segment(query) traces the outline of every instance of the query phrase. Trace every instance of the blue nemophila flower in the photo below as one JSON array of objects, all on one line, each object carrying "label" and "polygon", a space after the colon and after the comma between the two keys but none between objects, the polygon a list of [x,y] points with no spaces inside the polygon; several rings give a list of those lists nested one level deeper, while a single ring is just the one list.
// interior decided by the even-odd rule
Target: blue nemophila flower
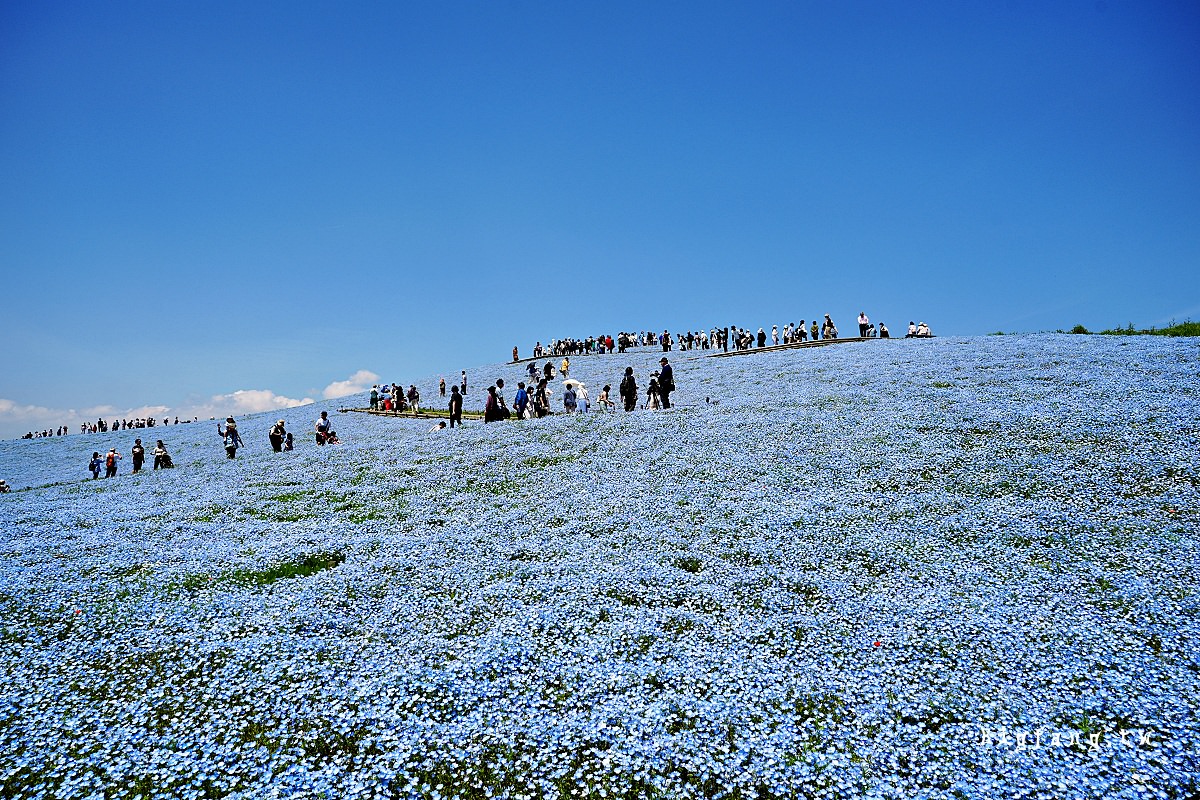
[{"label": "blue nemophila flower", "polygon": [[[252,446],[230,463],[204,426],[169,428],[177,470],[100,482],[82,481],[4,495],[0,673],[0,771],[22,796],[363,796],[396,797],[524,796],[821,797],[1185,795],[1195,791],[1197,729],[1197,623],[1198,353],[1184,342],[1035,336],[876,343],[724,359],[674,358],[680,408],[663,413],[560,416],[431,436],[425,423],[338,415],[339,447],[303,447],[285,457]],[[56,482],[75,468],[86,437],[0,444],[5,477],[16,486]],[[572,375],[595,387],[616,379],[617,362],[598,357],[573,364]],[[633,353],[627,362],[648,373],[656,354]],[[284,412],[298,430],[314,409]]]}]

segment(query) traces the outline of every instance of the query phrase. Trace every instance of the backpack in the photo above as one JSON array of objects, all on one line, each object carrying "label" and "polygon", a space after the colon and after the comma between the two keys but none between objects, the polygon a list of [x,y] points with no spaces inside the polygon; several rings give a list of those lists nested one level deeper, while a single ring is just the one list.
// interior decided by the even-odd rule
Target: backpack
[{"label": "backpack", "polygon": [[110,452],[106,457],[105,461],[105,465],[107,468],[111,468],[115,466],[115,455]]}]

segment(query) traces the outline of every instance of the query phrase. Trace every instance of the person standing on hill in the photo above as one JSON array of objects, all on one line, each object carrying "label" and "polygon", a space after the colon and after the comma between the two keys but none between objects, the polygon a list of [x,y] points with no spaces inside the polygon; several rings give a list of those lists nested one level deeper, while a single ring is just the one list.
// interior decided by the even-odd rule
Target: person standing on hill
[{"label": "person standing on hill", "polygon": [[485,401],[484,422],[488,423],[504,419],[501,414],[499,401],[497,395],[497,387],[494,385],[487,387],[487,397]]},{"label": "person standing on hill", "polygon": [[673,379],[673,370],[666,357],[660,360],[661,367],[658,382],[659,396],[664,409],[671,407],[670,402],[670,393],[675,390],[675,385]]},{"label": "person standing on hill", "polygon": [[169,454],[163,440],[157,440],[155,448],[153,452],[154,459],[153,464],[153,469],[158,470],[163,468],[167,468],[170,462]]},{"label": "person standing on hill", "polygon": [[452,386],[449,402],[449,412],[450,418],[449,425],[452,430],[456,422],[461,428],[462,424],[462,413],[463,397],[457,386]]},{"label": "person standing on hill", "polygon": [[223,431],[221,426],[218,422],[218,434],[223,437],[224,446],[227,454],[227,458],[231,459],[235,458],[237,449],[244,444],[237,429],[236,422],[233,417],[228,417],[226,421],[226,426]]},{"label": "person standing on hill", "polygon": [[518,382],[518,389],[514,398],[514,409],[518,419],[525,418],[526,411],[529,404],[529,395],[524,382]]},{"label": "person standing on hill", "polygon": [[132,471],[134,474],[140,472],[145,460],[145,450],[140,439],[141,438],[137,438],[131,452],[132,462],[133,466]]},{"label": "person standing on hill", "polygon": [[100,470],[104,465],[104,461],[101,457],[98,451],[94,451],[93,456],[89,463],[88,467],[93,475],[93,479],[100,479]]},{"label": "person standing on hill", "polygon": [[625,374],[619,386],[619,393],[623,401],[625,412],[633,411],[636,407],[638,399],[638,388],[633,372],[633,368],[630,366],[625,369]]},{"label": "person standing on hill", "polygon": [[815,318],[811,324],[810,332],[812,341],[817,341],[820,339],[819,332],[819,327],[818,323]]},{"label": "person standing on hill", "polygon": [[439,383],[439,390],[440,396],[444,398],[447,396],[446,383],[444,377],[441,377]]},{"label": "person standing on hill", "polygon": [[468,382],[467,379],[467,374],[465,370],[462,370],[461,374],[460,393],[465,396],[467,389]]},{"label": "person standing on hill", "polygon": [[[285,421],[280,419],[272,427],[269,432],[269,440],[274,452],[282,452],[283,444],[286,434],[285,425]],[[378,398],[376,390],[373,389],[372,393],[375,398],[373,405],[377,405]]]},{"label": "person standing on hill", "polygon": [[418,390],[414,384],[410,384],[410,387],[407,393],[407,398],[411,412],[415,415],[419,412],[419,407],[420,395]]},{"label": "person standing on hill", "polygon": [[370,394],[370,406],[371,410],[378,410],[380,395],[379,389],[377,385],[373,385]]},{"label": "person standing on hill", "polygon": [[110,449],[105,458],[105,465],[106,469],[105,478],[115,477],[117,474],[117,462],[123,457],[114,449]]},{"label": "person standing on hill", "polygon": [[867,338],[870,322],[868,317],[865,313],[865,311],[860,311],[860,315],[858,317],[858,324],[860,332],[860,338]]}]

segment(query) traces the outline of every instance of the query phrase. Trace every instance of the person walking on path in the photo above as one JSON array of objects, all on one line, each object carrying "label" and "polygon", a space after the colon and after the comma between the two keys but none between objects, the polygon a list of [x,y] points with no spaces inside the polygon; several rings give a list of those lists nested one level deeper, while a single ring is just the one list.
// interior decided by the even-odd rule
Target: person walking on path
[{"label": "person walking on path", "polygon": [[493,385],[487,388],[487,397],[485,401],[484,421],[487,423],[503,420],[503,416],[497,394],[497,387]]},{"label": "person walking on path", "polygon": [[514,409],[518,419],[525,418],[526,413],[529,403],[529,395],[524,382],[518,382],[518,389],[514,398]]},{"label": "person walking on path", "polygon": [[534,410],[537,417],[541,418],[550,414],[549,403],[549,398],[548,381],[544,378],[539,381],[537,386],[534,398]]},{"label": "person walking on path", "polygon": [[137,473],[141,471],[145,458],[145,451],[140,438],[137,438],[131,452],[132,462],[133,467],[132,472]]},{"label": "person walking on path", "polygon": [[411,411],[415,416],[419,411],[419,406],[420,394],[414,384],[410,384],[410,387],[407,393],[407,397]]},{"label": "person walking on path", "polygon": [[462,425],[462,413],[463,397],[457,386],[452,386],[449,402],[449,428],[454,428],[456,421],[460,428]]},{"label": "person walking on path", "polygon": [[858,324],[860,332],[860,338],[867,338],[870,322],[868,317],[865,313],[865,311],[861,311],[858,317]]},{"label": "person walking on path", "polygon": [[370,395],[370,406],[371,410],[378,410],[380,395],[379,389],[377,385],[373,385]]},{"label": "person walking on path", "polygon": [[328,418],[328,411],[322,411],[319,418],[316,422],[314,427],[316,444],[324,446],[327,443],[331,429],[331,422]]},{"label": "person walking on path", "polygon": [[226,421],[226,426],[223,431],[219,422],[218,425],[218,434],[223,437],[223,441],[228,459],[234,459],[238,448],[245,445],[237,429],[236,422],[233,417],[228,417]]},{"label": "person walking on path", "polygon": [[624,411],[629,412],[635,410],[638,398],[638,388],[633,372],[633,368],[630,366],[625,369],[625,374],[619,386],[619,392],[624,404]]},{"label": "person walking on path", "polygon": [[[280,419],[272,427],[269,432],[269,439],[274,452],[282,452],[283,444],[286,434],[285,425],[285,421]],[[373,389],[372,394],[375,399],[373,406],[377,405],[377,392]]]},{"label": "person walking on path", "polygon": [[658,382],[659,395],[662,403],[662,408],[670,408],[670,393],[676,388],[673,379],[673,369],[664,356],[660,361],[661,367]]},{"label": "person walking on path", "polygon": [[566,379],[569,375],[570,362],[569,357],[564,357],[561,363],[560,367],[560,371],[563,378]]}]

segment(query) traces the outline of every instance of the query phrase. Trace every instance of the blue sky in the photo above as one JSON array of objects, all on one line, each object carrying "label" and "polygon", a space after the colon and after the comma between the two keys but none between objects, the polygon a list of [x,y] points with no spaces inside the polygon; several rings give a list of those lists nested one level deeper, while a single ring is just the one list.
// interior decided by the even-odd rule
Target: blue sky
[{"label": "blue sky", "polygon": [[0,269],[8,301],[0,321],[0,436],[89,417],[163,408],[175,413],[264,410],[362,385],[366,372],[403,383],[504,359],[538,339],[633,329],[772,325],[829,313],[847,330],[859,309],[897,329],[919,317],[943,335],[1161,323],[1200,315],[1200,12],[1195,3],[635,3],[48,3],[0,5]]}]

